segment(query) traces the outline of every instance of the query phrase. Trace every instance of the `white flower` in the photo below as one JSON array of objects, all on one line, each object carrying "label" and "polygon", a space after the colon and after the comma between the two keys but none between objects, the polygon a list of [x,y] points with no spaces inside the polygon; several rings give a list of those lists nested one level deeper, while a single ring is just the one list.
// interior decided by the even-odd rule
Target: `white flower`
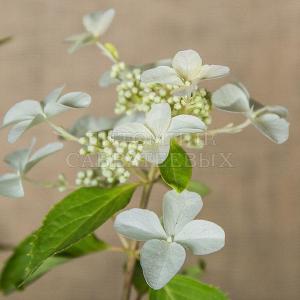
[{"label": "white flower", "polygon": [[82,47],[96,42],[98,38],[104,34],[110,26],[115,15],[115,9],[109,9],[105,11],[98,11],[88,14],[83,17],[83,24],[87,32],[79,34],[74,35],[66,39],[67,42],[71,42],[73,44],[68,51],[72,53]]},{"label": "white flower", "polygon": [[62,149],[64,144],[58,142],[49,144],[41,148],[32,154],[32,150],[35,144],[35,139],[33,139],[30,148],[18,150],[6,156],[4,160],[6,163],[16,171],[16,173],[8,173],[0,176],[0,194],[7,197],[14,197],[16,198],[24,196],[24,192],[22,184],[22,177],[26,174],[40,161],[50,155]]},{"label": "white flower", "polygon": [[237,113],[244,113],[255,127],[264,135],[274,142],[279,144],[283,143],[288,139],[289,133],[289,123],[286,119],[288,115],[288,111],[285,107],[279,106],[264,106],[250,98],[249,94],[245,87],[240,84],[227,84],[222,87],[213,93],[212,100],[213,105],[222,110]]},{"label": "white flower", "polygon": [[166,103],[152,105],[151,110],[146,115],[145,122],[144,124],[137,122],[128,123],[115,127],[111,134],[112,139],[131,141],[144,141],[143,157],[150,162],[156,164],[160,164],[167,158],[170,147],[170,139],[177,136],[188,133],[195,133],[204,131],[206,129],[206,125],[197,117],[189,115],[179,115],[172,118],[170,105]]},{"label": "white flower", "polygon": [[142,74],[141,78],[142,82],[147,83],[153,83],[168,84],[178,86],[179,88],[176,92],[176,94],[181,95],[186,95],[190,94],[197,88],[197,84],[202,80],[208,79],[212,79],[224,76],[230,72],[229,68],[225,66],[215,65],[203,65],[202,60],[200,56],[196,51],[192,50],[185,50],[177,52],[172,61],[172,67],[164,66],[159,66],[155,68],[147,70]]},{"label": "white flower", "polygon": [[114,226],[117,232],[130,239],[147,242],[142,247],[140,255],[144,276],[150,287],[154,289],[160,289],[170,281],[180,269],[185,261],[186,255],[185,248],[190,249],[196,255],[205,255],[219,250],[224,246],[225,240],[225,233],[221,227],[209,221],[201,220],[193,220],[200,211],[203,205],[201,198],[197,193],[185,191],[179,194],[174,190],[166,193],[163,200],[163,227],[159,218],[154,212],[144,209],[139,209],[135,208],[120,213],[116,218]]},{"label": "white flower", "polygon": [[12,129],[9,131],[8,140],[11,143],[15,142],[25,131],[49,118],[73,108],[85,108],[89,106],[91,102],[91,98],[88,94],[81,92],[71,92],[61,96],[62,91],[64,87],[61,87],[54,90],[41,102],[34,100],[24,100],[17,103],[9,109],[9,110],[5,115],[3,121],[2,128],[13,125]]}]

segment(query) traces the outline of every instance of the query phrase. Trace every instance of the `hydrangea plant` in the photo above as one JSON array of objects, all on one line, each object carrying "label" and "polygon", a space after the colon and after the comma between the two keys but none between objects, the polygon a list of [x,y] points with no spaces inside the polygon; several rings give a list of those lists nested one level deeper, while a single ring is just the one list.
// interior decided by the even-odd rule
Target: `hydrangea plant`
[{"label": "hydrangea plant", "polygon": [[[135,296],[137,300],[147,296],[151,300],[178,300],[182,299],[221,300],[230,298],[218,288],[205,284],[194,276],[203,272],[195,270],[204,264],[182,269],[187,255],[206,255],[222,249],[225,244],[225,231],[213,222],[195,219],[203,206],[202,198],[206,196],[209,190],[203,183],[192,180],[192,165],[187,151],[192,148],[201,151],[207,136],[239,133],[251,124],[273,142],[280,144],[288,140],[289,128],[286,108],[281,106],[264,106],[253,99],[241,83],[229,83],[212,92],[204,88],[205,80],[226,76],[229,72],[229,67],[203,64],[202,59],[196,50],[183,50],[176,53],[172,59],[166,59],[143,65],[129,65],[124,62],[113,44],[103,42],[103,35],[112,23],[115,13],[113,9],[105,11],[94,12],[83,17],[84,33],[68,38],[71,53],[85,46],[94,45],[112,62],[111,69],[103,74],[98,82],[102,88],[115,84],[117,93],[115,109],[116,116],[112,118],[101,116],[85,116],[76,121],[70,129],[55,124],[54,117],[71,109],[85,109],[91,104],[91,98],[86,92],[70,92],[63,94],[64,86],[56,88],[41,101],[33,100],[24,100],[16,103],[4,114],[2,127],[11,127],[8,134],[8,142],[14,143],[33,127],[43,122],[47,123],[61,140],[45,146],[32,154],[35,138],[28,149],[17,150],[6,156],[5,161],[15,172],[0,175],[0,196],[19,198],[24,196],[23,180],[48,188],[56,188],[61,192],[71,191],[49,211],[40,227],[14,248],[2,271],[0,282],[1,291],[6,294],[22,290],[53,268],[69,261],[91,253],[106,251],[122,253],[126,259],[124,269],[124,280],[121,299],[128,300]],[[95,164],[91,167],[79,170],[73,185],[61,172],[54,182],[34,180],[27,173],[42,160],[63,148],[63,142],[72,142],[80,148],[78,153],[82,158],[95,157]],[[231,113],[239,113],[245,117],[245,121],[237,125],[231,123],[220,128],[212,128],[211,112],[214,108]],[[154,184],[162,184],[169,190],[155,202],[162,200],[162,217],[147,209]],[[95,230],[111,220],[121,245],[111,245],[97,237]],[[126,209],[137,189],[142,190],[138,208]],[[0,246],[4,251],[10,247]]]}]

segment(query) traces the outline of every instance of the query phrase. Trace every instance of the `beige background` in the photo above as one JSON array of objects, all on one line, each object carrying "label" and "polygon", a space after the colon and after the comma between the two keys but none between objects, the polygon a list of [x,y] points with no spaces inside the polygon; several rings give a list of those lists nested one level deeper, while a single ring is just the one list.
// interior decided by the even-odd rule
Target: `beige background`
[{"label": "beige background", "polygon": [[[40,99],[56,86],[66,83],[68,90],[82,90],[91,94],[94,100],[90,111],[97,115],[112,114],[115,94],[113,89],[100,89],[97,85],[98,76],[109,67],[109,63],[96,48],[87,48],[73,55],[68,55],[63,39],[71,34],[81,31],[81,15],[94,10],[116,7],[117,16],[105,39],[116,44],[120,50],[122,58],[130,63],[141,63],[171,56],[178,50],[190,48],[197,49],[208,63],[223,64],[231,66],[233,78],[238,78],[245,83],[254,97],[268,104],[283,104],[290,109],[291,133],[289,141],[283,145],[274,145],[251,127],[242,134],[218,137],[216,146],[207,148],[210,153],[232,152],[233,168],[197,168],[193,176],[209,184],[215,190],[205,201],[202,217],[216,222],[226,230],[227,242],[225,250],[207,257],[208,271],[204,279],[228,291],[232,299],[249,300],[269,300],[300,299],[300,243],[299,158],[300,70],[299,50],[300,46],[300,2],[296,0],[235,0],[153,1],[35,0],[0,0],[0,35],[12,34],[16,37],[13,42],[0,49],[0,117],[13,104],[19,100],[29,98]],[[27,300],[48,299],[66,300],[97,299],[109,300],[118,299],[120,294],[122,256],[104,253],[87,257],[53,271],[23,293],[12,295],[9,299]],[[15,244],[37,227],[45,213],[61,196],[58,192],[34,188],[26,183],[26,198],[19,200],[0,198],[0,241]],[[75,170],[66,166],[65,159],[67,153],[75,150],[74,145],[68,144],[64,152],[41,163],[40,167],[32,171],[31,178],[54,179],[57,173],[62,171],[71,177]],[[32,135],[36,136],[40,145],[55,139],[47,127],[43,125],[28,132],[16,145],[7,145],[6,140],[7,131],[0,131],[1,157],[6,153],[28,143]],[[57,124],[70,125],[81,113],[71,112],[55,119]],[[107,224],[100,231],[101,238],[117,243],[111,224]],[[217,113],[214,119],[220,125],[232,120],[234,116]],[[159,208],[162,190],[156,189],[152,205]],[[5,260],[7,254],[0,254],[0,265]],[[219,81],[209,85],[214,88],[223,83]],[[2,162],[1,173],[7,170]]]}]

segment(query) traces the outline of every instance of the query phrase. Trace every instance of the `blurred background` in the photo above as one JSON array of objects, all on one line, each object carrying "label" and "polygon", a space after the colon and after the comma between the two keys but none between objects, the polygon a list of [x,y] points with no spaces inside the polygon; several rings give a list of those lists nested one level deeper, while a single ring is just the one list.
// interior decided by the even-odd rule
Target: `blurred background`
[{"label": "blurred background", "polygon": [[[198,51],[207,63],[228,65],[232,71],[231,77],[209,83],[208,88],[215,89],[227,80],[238,79],[245,84],[254,98],[266,104],[281,104],[289,108],[291,126],[290,139],[283,145],[273,144],[253,128],[248,128],[241,134],[216,137],[216,144],[203,150],[204,156],[230,154],[232,167],[209,166],[195,169],[193,176],[209,185],[213,191],[205,200],[201,218],[212,220],[224,228],[227,235],[226,245],[223,251],[205,257],[208,265],[203,281],[219,286],[228,293],[232,299],[251,300],[300,299],[300,200],[299,167],[300,61],[300,2],[296,0],[189,0],[132,1],[76,0],[25,0],[19,1],[1,0],[0,23],[0,36],[13,35],[13,41],[0,49],[0,118],[16,102],[23,99],[41,99],[52,89],[65,83],[68,91],[78,90],[87,92],[93,96],[92,107],[84,112],[69,112],[55,119],[55,123],[68,127],[83,113],[91,112],[95,115],[112,115],[116,96],[114,88],[100,89],[97,83],[99,77],[111,64],[95,47],[85,48],[72,55],[67,54],[67,45],[62,42],[68,36],[82,31],[81,19],[83,15],[92,11],[114,7],[117,12],[116,18],[103,40],[113,42],[119,49],[122,59],[131,64],[147,63],[162,58],[172,57],[177,51],[190,48]],[[10,300],[62,299],[66,300],[97,299],[109,300],[120,299],[123,257],[119,254],[100,253],[84,258],[56,269],[31,286],[24,292],[8,296]],[[0,242],[16,244],[39,226],[44,215],[63,195],[53,190],[46,190],[25,184],[26,197],[18,200],[0,198]],[[46,160],[31,172],[31,178],[54,180],[59,172],[64,172],[71,180],[78,169],[67,167],[66,155],[78,148],[70,142],[62,152]],[[0,131],[1,157],[15,149],[28,144],[33,135],[37,137],[39,146],[55,140],[55,136],[45,124],[33,129],[14,145],[6,143],[7,130]],[[223,125],[230,121],[239,122],[239,117],[224,113],[214,113],[214,126]],[[99,237],[113,243],[118,242],[109,222],[99,230]],[[157,188],[153,193],[151,207],[159,210],[163,189]],[[4,262],[9,253],[0,253],[0,267]],[[6,173],[7,169],[1,162],[0,173]],[[190,258],[186,264],[190,264],[194,261]]]}]

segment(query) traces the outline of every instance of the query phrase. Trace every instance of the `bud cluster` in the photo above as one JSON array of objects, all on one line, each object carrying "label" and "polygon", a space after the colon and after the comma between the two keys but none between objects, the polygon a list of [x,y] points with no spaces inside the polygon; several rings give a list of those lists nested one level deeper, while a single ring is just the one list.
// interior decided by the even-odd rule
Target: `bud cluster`
[{"label": "bud cluster", "polygon": [[110,132],[102,131],[104,132],[94,133],[88,132],[81,142],[85,147],[80,149],[80,155],[98,154],[98,164],[100,175],[103,181],[109,184],[122,183],[126,182],[130,176],[130,172],[127,170],[133,167],[137,167],[142,157],[141,155],[143,148],[142,142],[126,142],[114,140],[110,136]]},{"label": "bud cluster", "polygon": [[152,104],[158,104],[156,103],[166,102],[170,104],[172,111],[172,115],[185,114],[190,114],[198,117],[207,124],[210,124],[211,120],[210,111],[211,113],[211,105],[210,94],[205,89],[201,89],[195,92],[191,98],[187,99],[186,97],[175,96],[171,93],[176,89],[176,86],[156,84],[146,84],[141,81],[141,76],[142,70],[138,68],[130,69],[123,63],[124,62],[113,65],[111,72],[111,77],[119,80],[120,82],[117,87],[118,97],[115,110],[116,114],[121,114],[125,113],[129,114],[135,111],[148,112],[151,108]]},{"label": "bud cluster", "polygon": [[75,181],[76,185],[81,186],[90,187],[94,187],[99,186],[101,182],[101,178],[99,175],[99,174],[98,170],[92,169],[87,169],[89,170],[79,171],[77,174],[76,180]]}]

